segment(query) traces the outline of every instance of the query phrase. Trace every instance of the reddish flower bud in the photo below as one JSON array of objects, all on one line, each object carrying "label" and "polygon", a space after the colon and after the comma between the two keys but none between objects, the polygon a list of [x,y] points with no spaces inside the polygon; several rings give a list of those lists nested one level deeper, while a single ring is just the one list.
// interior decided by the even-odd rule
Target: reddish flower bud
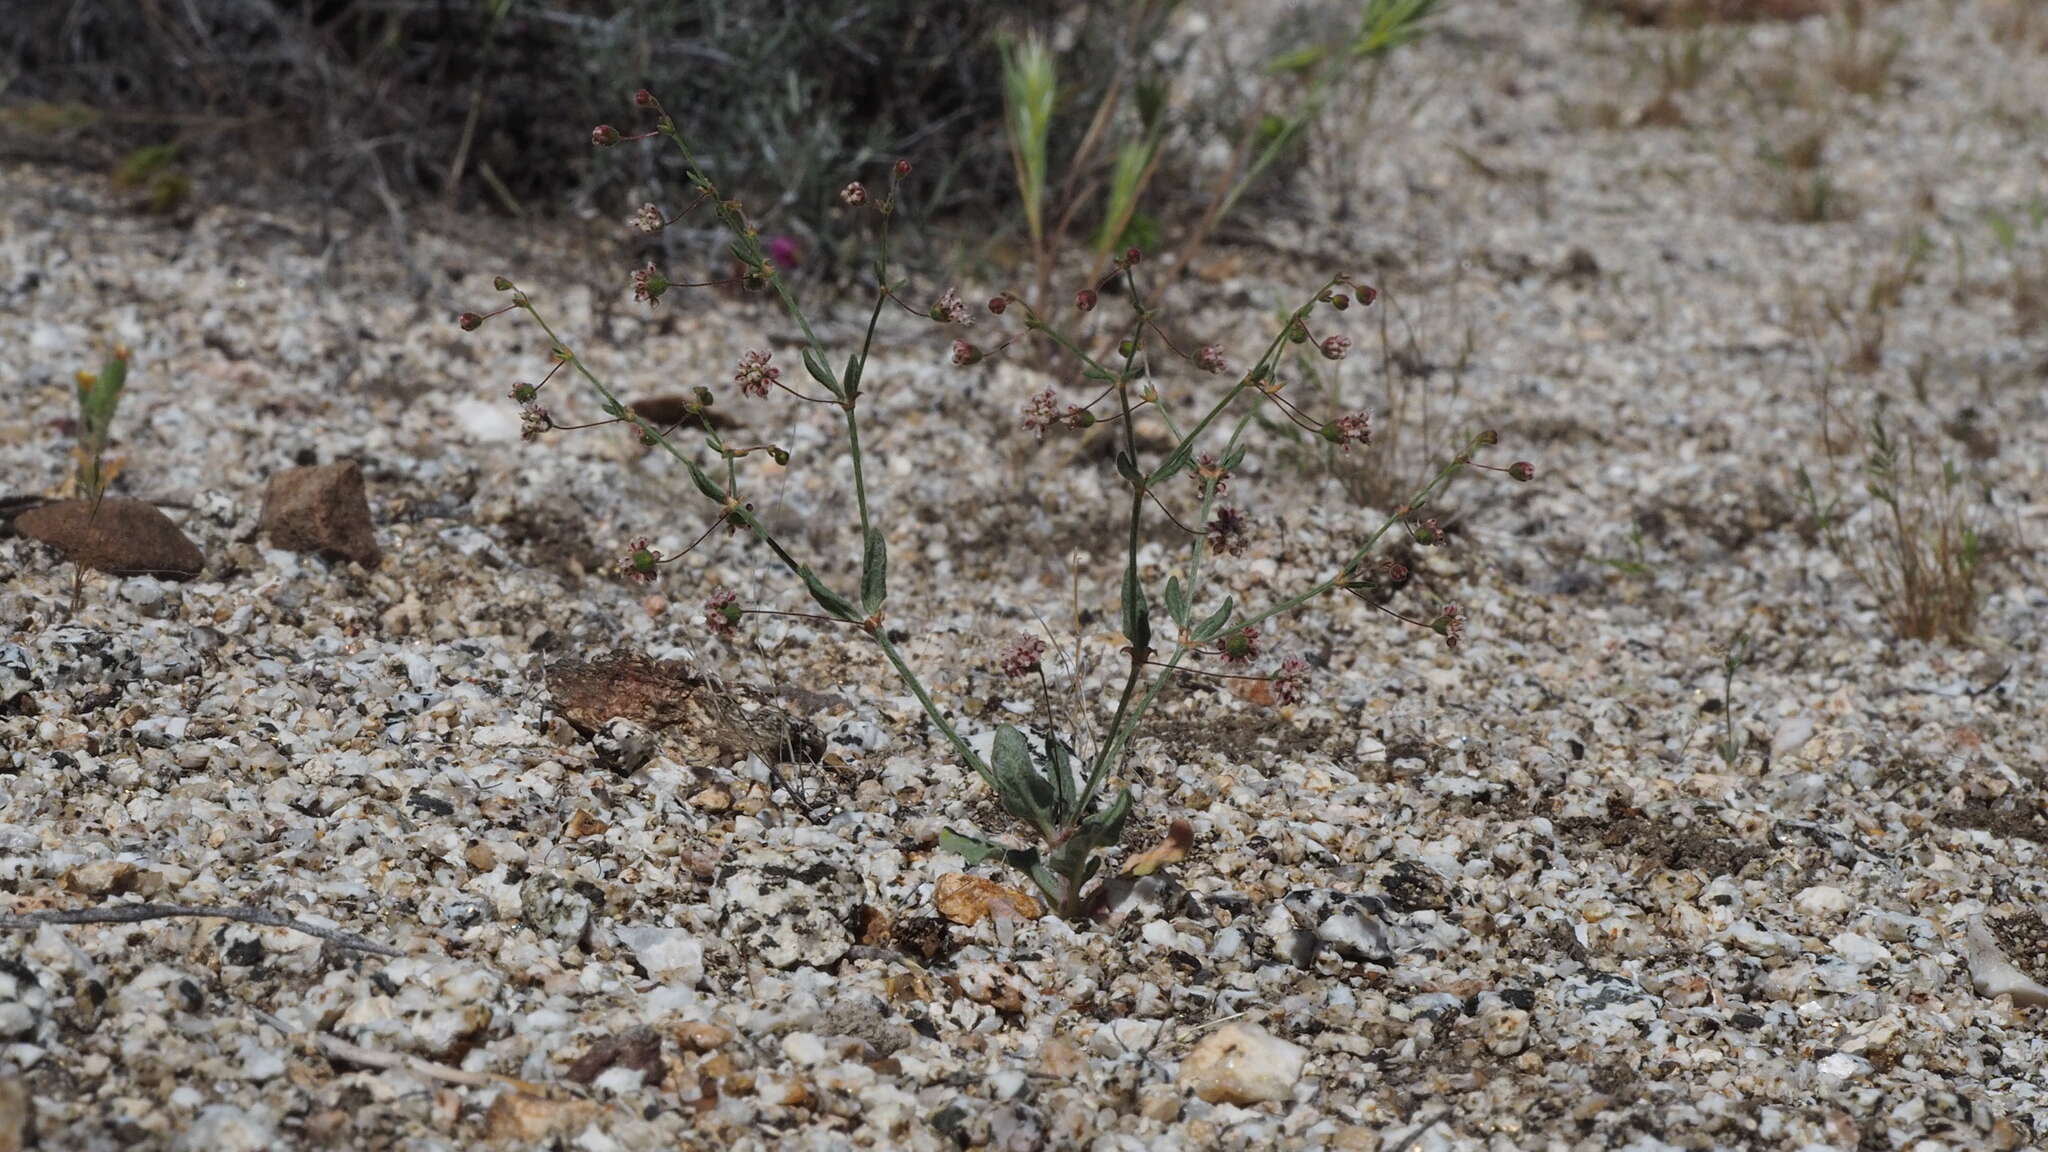
[{"label": "reddish flower bud", "polygon": [[1007,310],[1007,297],[998,296],[990,299],[987,305],[988,311],[994,315],[1001,315]]},{"label": "reddish flower bud", "polygon": [[973,345],[964,339],[956,339],[952,346],[952,362],[957,366],[970,366],[980,361],[985,356]]},{"label": "reddish flower bud", "polygon": [[1324,339],[1320,346],[1321,353],[1326,359],[1334,361],[1343,359],[1350,349],[1352,342],[1348,336],[1341,334],[1334,334]]},{"label": "reddish flower bud", "polygon": [[600,125],[593,129],[591,136],[592,143],[599,147],[609,147],[618,143],[621,138],[619,132],[613,127],[609,125]]},{"label": "reddish flower bud", "polygon": [[867,200],[867,191],[862,183],[858,181],[853,181],[844,186],[840,193],[841,200],[850,207],[857,207],[864,205]]},{"label": "reddish flower bud", "polygon": [[1329,303],[1336,309],[1340,311],[1348,309],[1350,303],[1350,299],[1347,295],[1340,293],[1332,295],[1329,299]]},{"label": "reddish flower bud", "polygon": [[458,317],[458,323],[463,331],[473,331],[480,327],[484,320],[483,316],[470,312],[465,312]]},{"label": "reddish flower bud", "polygon": [[1000,666],[1005,675],[1012,678],[1019,678],[1030,674],[1040,668],[1043,655],[1049,646],[1043,639],[1025,634],[1019,634],[1002,648],[1000,655]]},{"label": "reddish flower bud", "polygon": [[654,107],[657,102],[653,94],[647,89],[641,88],[634,94],[634,103],[641,107]]},{"label": "reddish flower bud", "polygon": [[912,170],[911,162],[907,159],[899,159],[894,166],[894,173],[899,178],[908,176]]},{"label": "reddish flower bud", "polygon": [[1377,290],[1371,286],[1360,285],[1356,287],[1357,298],[1361,306],[1370,307],[1376,299],[1378,294]]},{"label": "reddish flower bud", "polygon": [[1128,247],[1124,255],[1124,262],[1126,266],[1137,265],[1140,261],[1143,255],[1138,247]]},{"label": "reddish flower bud", "polygon": [[508,278],[501,275],[494,278],[494,288],[499,291],[507,291],[512,290],[514,286],[512,281]]},{"label": "reddish flower bud", "polygon": [[1098,295],[1093,289],[1083,289],[1076,293],[1075,302],[1077,310],[1084,313],[1091,312],[1098,304]]},{"label": "reddish flower bud", "polygon": [[1533,480],[1535,473],[1533,463],[1526,461],[1517,461],[1509,467],[1508,472],[1511,478],[1519,482],[1527,482]]},{"label": "reddish flower bud", "polygon": [[1499,442],[1499,434],[1497,430],[1488,429],[1481,432],[1476,439],[1478,444],[1484,446],[1496,446]]}]

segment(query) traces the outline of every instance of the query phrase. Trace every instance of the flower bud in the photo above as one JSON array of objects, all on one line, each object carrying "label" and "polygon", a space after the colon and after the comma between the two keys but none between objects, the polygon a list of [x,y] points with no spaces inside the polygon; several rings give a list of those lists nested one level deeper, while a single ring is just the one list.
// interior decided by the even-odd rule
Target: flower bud
[{"label": "flower bud", "polygon": [[1533,464],[1527,461],[1517,461],[1509,467],[1508,471],[1511,478],[1519,482],[1528,482],[1534,479],[1535,471]]},{"label": "flower bud", "polygon": [[1378,294],[1377,290],[1371,286],[1360,285],[1356,287],[1357,298],[1361,306],[1370,307],[1376,299]]},{"label": "flower bud", "polygon": [[609,125],[600,125],[592,130],[591,139],[593,145],[600,147],[610,147],[617,144],[621,138],[619,132],[613,127]]},{"label": "flower bud", "polygon": [[1349,337],[1340,333],[1332,335],[1324,339],[1320,345],[1320,350],[1325,359],[1334,361],[1343,359],[1350,349],[1352,342]]},{"label": "flower bud", "polygon": [[952,346],[952,363],[957,366],[969,366],[979,362],[985,355],[969,342],[964,339],[956,339]]},{"label": "flower bud", "polygon": [[899,159],[894,166],[894,174],[899,178],[908,176],[912,170],[911,162],[907,159]]},{"label": "flower bud", "polygon": [[1119,345],[1119,354],[1127,359],[1134,356],[1137,350],[1137,346],[1134,340],[1128,338],[1121,341]]},{"label": "flower bud", "polygon": [[841,201],[850,207],[858,207],[864,205],[867,199],[867,192],[864,185],[858,181],[853,181],[845,185],[840,192]]},{"label": "flower bud", "polygon": [[634,94],[634,103],[641,107],[654,107],[657,102],[653,94],[647,89],[641,88]]},{"label": "flower bud", "polygon": [[1140,249],[1134,246],[1127,249],[1124,255],[1124,262],[1126,266],[1130,266],[1138,264],[1141,260],[1142,254]]},{"label": "flower bud", "polygon": [[987,305],[988,311],[994,315],[1002,315],[1007,309],[1007,297],[998,296],[990,299]]},{"label": "flower bud", "polygon": [[465,331],[473,331],[479,328],[484,321],[484,317],[472,312],[465,312],[459,316],[458,321],[460,328]]},{"label": "flower bud", "polygon": [[1083,313],[1091,312],[1098,305],[1098,295],[1093,289],[1083,289],[1076,293],[1075,301],[1076,309]]},{"label": "flower bud", "polygon": [[536,398],[538,390],[536,386],[529,382],[516,382],[509,392],[510,398],[523,405],[531,402]]},{"label": "flower bud", "polygon": [[494,288],[500,292],[512,290],[514,286],[512,281],[506,277],[501,275],[494,278]]},{"label": "flower bud", "polygon": [[1499,434],[1497,430],[1488,429],[1481,432],[1477,438],[1477,444],[1484,446],[1496,446],[1499,442]]},{"label": "flower bud", "polygon": [[1348,309],[1350,303],[1350,299],[1346,294],[1338,293],[1330,297],[1329,302],[1336,310],[1341,311]]},{"label": "flower bud", "polygon": [[771,457],[778,466],[786,466],[790,459],[790,452],[778,446],[770,446],[768,450]]}]

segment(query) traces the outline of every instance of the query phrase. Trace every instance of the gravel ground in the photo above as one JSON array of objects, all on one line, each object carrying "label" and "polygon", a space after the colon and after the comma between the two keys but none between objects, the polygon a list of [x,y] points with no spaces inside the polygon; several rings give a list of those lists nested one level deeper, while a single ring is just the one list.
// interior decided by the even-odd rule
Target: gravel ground
[{"label": "gravel ground", "polygon": [[[1307,280],[1347,268],[1385,291],[1332,385],[1375,410],[1383,443],[1338,465],[1265,438],[1233,482],[1255,528],[1223,579],[1253,601],[1320,577],[1436,446],[1489,426],[1538,481],[1460,480],[1445,507],[1451,546],[1415,551],[1402,611],[1464,604],[1472,629],[1459,652],[1354,600],[1323,601],[1266,637],[1316,670],[1309,700],[1284,708],[1207,680],[1168,692],[1123,775],[1138,795],[1132,849],[1189,820],[1195,847],[1096,924],[955,913],[962,859],[937,847],[941,828],[1010,829],[860,638],[791,617],[756,618],[732,641],[706,632],[699,605],[718,586],[759,607],[803,608],[768,556],[720,533],[645,588],[608,573],[633,536],[679,551],[708,523],[686,480],[612,428],[521,444],[510,382],[535,377],[546,342],[508,316],[466,336],[449,319],[511,274],[631,397],[711,384],[737,419],[798,458],[749,472],[758,513],[842,583],[854,569],[846,468],[821,409],[730,388],[740,347],[797,348],[774,313],[744,297],[673,295],[650,315],[620,288],[630,255],[575,233],[527,240],[472,221],[413,219],[407,260],[431,287],[414,301],[382,227],[237,206],[227,189],[173,223],[133,213],[99,176],[37,166],[0,169],[0,335],[16,354],[0,442],[0,494],[57,494],[67,476],[72,373],[117,339],[134,349],[115,492],[159,503],[207,557],[196,580],[92,577],[71,616],[73,569],[38,542],[0,536],[0,874],[14,914],[139,904],[257,907],[300,928],[192,915],[119,924],[11,924],[0,966],[0,1131],[64,1149],[855,1147],[1509,1149],[2014,1149],[2048,1143],[2047,955],[2040,536],[2048,508],[2048,223],[2041,222],[2048,18],[1990,0],[1877,5],[1862,33],[1827,18],[1673,32],[1521,1],[1463,5],[1388,74],[1355,165],[1318,155],[1310,187],[1202,262],[1183,301],[1188,329],[1243,353]],[[1018,362],[953,369],[945,330],[903,325],[868,372],[874,488],[892,530],[891,626],[965,731],[1090,715],[1114,689],[1118,481],[1093,440],[1019,433],[1022,400],[1049,383]],[[1989,542],[1981,613],[1968,643],[1905,642],[1820,531],[1797,478],[1805,466],[1868,539],[1854,433],[1882,395],[1893,435],[1964,470]],[[673,662],[671,692],[788,711],[805,738],[749,751],[682,725],[580,724],[550,668],[614,652]],[[374,569],[279,549],[261,528],[266,480],[287,467],[359,460],[383,561]],[[1057,704],[1017,690],[995,669],[997,645],[1041,619],[1088,667]],[[1162,530],[1142,552],[1155,587],[1175,557]],[[1223,46],[1240,30],[1222,16],[1184,30]],[[1743,634],[1751,646],[1724,693],[1724,651]],[[558,419],[596,415],[582,397],[554,401]]]}]

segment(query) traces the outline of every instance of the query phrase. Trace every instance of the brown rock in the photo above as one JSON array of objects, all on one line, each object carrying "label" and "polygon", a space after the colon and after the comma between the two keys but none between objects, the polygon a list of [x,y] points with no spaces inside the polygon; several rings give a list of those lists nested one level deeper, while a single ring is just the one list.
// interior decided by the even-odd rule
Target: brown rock
[{"label": "brown rock", "polygon": [[486,1113],[485,1124],[487,1139],[496,1142],[535,1142],[572,1134],[596,1114],[595,1105],[588,1101],[571,1099],[557,1100],[508,1089],[496,1098]]},{"label": "brown rock", "polygon": [[0,1152],[18,1152],[31,1146],[34,1138],[33,1123],[33,1101],[21,1078],[10,1075],[0,1079]]},{"label": "brown rock", "polygon": [[[691,416],[689,410],[694,402],[690,397],[679,395],[658,395],[631,401],[628,406],[650,423],[665,429],[673,427],[686,431],[698,427],[696,419]],[[724,412],[713,408],[705,408],[702,413],[712,429],[723,431],[735,430],[741,427],[740,422]]]},{"label": "brown rock", "polygon": [[1029,893],[969,874],[954,873],[941,876],[935,888],[934,903],[940,913],[956,924],[972,925],[999,913],[1017,919],[1034,920],[1043,916],[1043,905]]},{"label": "brown rock", "polygon": [[133,863],[116,860],[96,860],[72,868],[63,875],[62,883],[68,890],[86,895],[101,896],[126,893],[135,890],[139,870]]},{"label": "brown rock", "polygon": [[568,822],[566,830],[568,836],[572,838],[582,838],[599,835],[608,830],[608,824],[585,809],[577,809]]},{"label": "brown rock", "polygon": [[651,1028],[639,1027],[618,1035],[599,1040],[569,1068],[567,1075],[572,1082],[588,1085],[613,1067],[624,1067],[640,1073],[642,1085],[659,1084],[664,1076],[661,1035]]},{"label": "brown rock", "polygon": [[814,760],[823,752],[823,740],[812,725],[780,708],[762,694],[744,686],[726,685],[698,675],[682,663],[656,661],[640,655],[614,653],[592,661],[565,659],[546,668],[547,687],[562,715],[585,736],[602,730],[614,717],[622,717],[650,729],[668,729],[686,741],[685,756],[691,759],[758,754],[769,761]]},{"label": "brown rock", "polygon": [[147,575],[182,581],[197,576],[204,566],[203,554],[159,509],[145,502],[107,497],[99,503],[96,513],[90,500],[55,501],[22,513],[15,521],[16,530],[24,536],[56,546],[76,563],[115,575]]},{"label": "brown rock", "polygon": [[355,561],[366,568],[375,568],[381,558],[369,512],[361,469],[355,460],[344,460],[325,465],[287,469],[272,476],[267,490],[261,527],[272,543],[283,549]]}]

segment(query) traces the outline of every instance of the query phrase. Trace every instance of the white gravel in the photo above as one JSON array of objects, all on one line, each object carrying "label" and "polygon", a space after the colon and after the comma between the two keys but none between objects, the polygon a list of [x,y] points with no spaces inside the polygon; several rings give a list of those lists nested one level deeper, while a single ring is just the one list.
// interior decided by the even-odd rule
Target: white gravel
[{"label": "white gravel", "polygon": [[[2048,1142],[2044,847],[2041,526],[2048,515],[2048,330],[2011,285],[2048,267],[2041,112],[2048,53],[1997,36],[1998,0],[1881,5],[1870,20],[1903,48],[1881,95],[1844,94],[1822,72],[1843,33],[1822,19],[1729,32],[1701,86],[1675,94],[1688,127],[1622,127],[1656,97],[1655,55],[1687,34],[1618,27],[1559,0],[1452,5],[1442,31],[1391,67],[1354,164],[1354,184],[1271,205],[1270,248],[1225,243],[1200,270],[1189,325],[1237,350],[1311,276],[1346,267],[1386,292],[1356,323],[1341,386],[1416,447],[1491,425],[1538,482],[1459,482],[1453,547],[1424,555],[1403,608],[1463,603],[1473,623],[1460,653],[1351,601],[1321,603],[1268,636],[1318,671],[1311,700],[1276,712],[1208,683],[1168,693],[1130,765],[1136,848],[1185,817],[1196,847],[1096,927],[1004,916],[962,927],[934,919],[942,827],[1004,832],[993,806],[858,637],[771,617],[731,643],[704,632],[697,607],[719,585],[760,606],[803,608],[768,557],[721,533],[647,589],[607,574],[634,535],[678,551],[708,522],[687,481],[610,430],[522,445],[507,387],[544,369],[538,333],[504,318],[466,336],[450,320],[513,275],[629,396],[707,385],[796,463],[750,473],[759,514],[843,583],[857,554],[832,424],[806,405],[730,395],[738,349],[797,347],[758,301],[678,293],[651,316],[622,290],[630,256],[581,236],[519,239],[494,222],[414,220],[412,256],[436,294],[404,300],[384,230],[251,210],[221,186],[176,224],[132,214],[96,175],[20,166],[0,170],[0,340],[15,352],[0,439],[0,495],[57,492],[67,471],[71,376],[117,339],[134,348],[117,491],[161,502],[208,557],[197,581],[92,578],[71,617],[72,570],[29,540],[0,537],[0,878],[12,913],[118,904],[255,905],[393,946],[389,959],[282,928],[195,917],[12,931],[0,947],[0,1141],[30,1113],[44,1148],[731,1148],[2014,1149]],[[892,528],[891,627],[969,732],[1044,714],[994,669],[996,645],[1040,616],[1073,642],[1078,563],[1084,701],[1116,688],[1114,470],[1060,434],[1035,447],[1016,413],[1045,381],[1010,363],[963,373],[945,365],[949,333],[914,326],[867,373],[876,497]],[[1894,428],[1983,484],[1998,545],[1974,642],[1904,643],[1812,528],[1797,481],[1884,393]],[[684,661],[771,693],[826,734],[823,763],[717,762],[665,741],[627,777],[550,708],[542,665],[615,648]],[[1298,585],[1377,519],[1338,480],[1266,441],[1234,483],[1255,523],[1251,552],[1223,568],[1241,598]],[[385,559],[375,572],[273,549],[258,533],[264,479],[284,466],[360,459]],[[1820,224],[1786,219],[1759,148],[1816,119],[1828,125],[1827,169],[1854,214]],[[1867,361],[1870,288],[1917,234],[1927,241]],[[1740,753],[1724,761],[1721,648],[1746,628],[1757,643],[1730,696]],[[2010,248],[1993,241],[1990,212],[2019,222]],[[1164,580],[1164,532],[1143,556]]]}]

